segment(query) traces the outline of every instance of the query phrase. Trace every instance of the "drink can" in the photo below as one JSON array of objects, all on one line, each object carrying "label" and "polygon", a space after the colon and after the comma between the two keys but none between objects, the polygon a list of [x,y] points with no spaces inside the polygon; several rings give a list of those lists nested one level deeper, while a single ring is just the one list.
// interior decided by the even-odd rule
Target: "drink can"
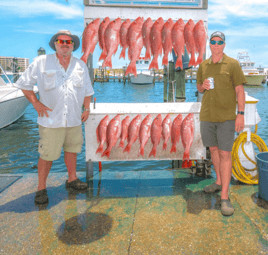
[{"label": "drink can", "polygon": [[210,78],[206,78],[209,80],[210,84],[210,89],[214,89],[214,78],[212,77],[208,77]]}]

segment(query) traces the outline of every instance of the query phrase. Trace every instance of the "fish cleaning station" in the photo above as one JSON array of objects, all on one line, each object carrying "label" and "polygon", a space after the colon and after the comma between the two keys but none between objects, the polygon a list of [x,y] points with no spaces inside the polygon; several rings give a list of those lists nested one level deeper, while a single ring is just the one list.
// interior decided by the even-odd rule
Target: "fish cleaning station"
[{"label": "fish cleaning station", "polygon": [[[112,103],[98,102],[98,98],[93,99],[90,105],[90,115],[84,126],[85,134],[85,171],[77,171],[77,177],[88,183],[89,187],[84,193],[65,190],[65,182],[68,177],[67,172],[54,172],[49,174],[46,185],[50,204],[39,206],[33,204],[38,180],[37,172],[20,175],[5,175],[5,179],[0,179],[0,254],[101,254],[132,255],[155,254],[159,255],[200,254],[268,254],[268,224],[267,220],[268,200],[268,176],[263,169],[268,171],[268,164],[263,157],[257,158],[261,153],[268,151],[266,144],[257,134],[257,126],[261,120],[256,107],[260,101],[246,93],[245,120],[245,129],[236,138],[232,152],[233,164],[233,176],[230,186],[229,195],[235,210],[234,214],[229,217],[222,216],[220,207],[221,193],[203,193],[204,187],[215,182],[215,175],[208,150],[202,144],[199,118],[202,94],[198,94],[195,102],[187,102],[185,95],[185,70],[190,69],[189,63],[196,63],[205,57],[204,47],[191,55],[184,42],[181,48],[167,48],[167,54],[172,54],[172,59],[164,66],[163,103]],[[133,24],[133,34],[128,33],[135,38],[136,24],[144,24],[150,17],[152,24],[166,24],[169,19],[176,24],[192,24],[192,28],[202,32],[199,40],[206,45],[208,29],[208,0],[184,0],[164,1],[142,0],[138,1],[84,0],[84,37],[87,27],[93,28],[88,32],[92,42],[101,26],[111,29],[110,36],[114,38],[115,27],[120,17],[120,24]],[[87,64],[91,79],[94,80],[93,59],[94,49],[100,37],[97,37],[95,44],[89,49],[84,48],[83,60]],[[140,56],[131,48],[126,51],[125,60],[130,56],[129,73],[135,76],[135,62]],[[113,43],[109,45],[102,65],[112,66],[111,60]],[[125,167],[132,162],[140,166],[132,170],[120,170],[115,167],[119,161]],[[156,69],[157,61],[153,63],[153,58],[159,55],[156,47],[151,50],[150,64]],[[157,165],[142,167],[145,161],[158,161]],[[166,160],[171,162],[169,168],[163,167]],[[133,49],[141,49],[140,45],[135,44]],[[153,38],[157,43],[157,29]],[[102,21],[109,19],[108,24]],[[118,96],[115,91],[112,97]]]}]

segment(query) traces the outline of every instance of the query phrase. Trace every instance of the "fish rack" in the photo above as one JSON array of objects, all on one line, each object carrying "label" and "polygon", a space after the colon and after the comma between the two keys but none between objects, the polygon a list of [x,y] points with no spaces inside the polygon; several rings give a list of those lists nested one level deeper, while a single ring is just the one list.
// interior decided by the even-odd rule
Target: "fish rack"
[{"label": "fish rack", "polygon": [[[105,161],[124,161],[159,160],[182,160],[184,149],[181,140],[177,145],[177,153],[170,153],[171,145],[171,138],[169,138],[167,145],[167,149],[163,151],[163,138],[157,148],[156,156],[148,157],[153,146],[150,138],[145,147],[145,151],[144,156],[138,156],[138,152],[140,147],[139,139],[133,144],[130,153],[124,152],[122,148],[118,148],[120,140],[119,138],[116,144],[112,149],[110,157],[102,156],[98,153],[96,151],[99,145],[96,136],[96,130],[101,120],[108,114],[110,120],[118,114],[120,114],[121,122],[127,115],[130,116],[130,121],[135,118],[139,114],[141,114],[143,120],[149,112],[153,119],[159,114],[162,114],[162,121],[168,113],[170,114],[172,122],[178,114],[182,114],[183,118],[184,119],[188,113],[194,113],[194,139],[190,151],[190,160],[201,160],[206,159],[206,148],[203,146],[200,133],[200,127],[199,114],[201,106],[201,103],[197,102],[193,103],[183,102],[185,103],[138,103],[140,104],[132,103],[97,103],[95,109],[93,103],[91,106],[91,112],[85,126],[86,150],[86,161],[98,162]],[[125,141],[124,148],[127,144],[127,141]],[[106,144],[103,148],[106,149]]]}]

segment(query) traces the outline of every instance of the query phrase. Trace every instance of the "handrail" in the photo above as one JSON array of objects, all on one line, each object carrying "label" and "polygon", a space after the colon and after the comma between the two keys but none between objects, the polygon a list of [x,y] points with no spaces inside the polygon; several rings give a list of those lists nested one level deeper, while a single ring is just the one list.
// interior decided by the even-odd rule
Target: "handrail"
[{"label": "handrail", "polygon": [[10,83],[12,83],[7,75],[5,71],[1,65],[0,63],[0,68],[3,73],[9,82]]}]

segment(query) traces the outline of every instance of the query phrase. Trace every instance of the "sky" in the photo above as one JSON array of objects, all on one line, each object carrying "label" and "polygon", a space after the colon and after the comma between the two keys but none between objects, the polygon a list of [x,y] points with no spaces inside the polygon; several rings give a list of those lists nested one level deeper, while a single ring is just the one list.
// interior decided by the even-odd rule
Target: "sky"
[{"label": "sky", "polygon": [[[84,28],[84,7],[83,0],[0,0],[0,29],[1,33],[0,48],[0,56],[29,58],[30,64],[37,55],[37,51],[41,46],[46,50],[46,54],[54,53],[48,44],[52,36],[58,31],[62,29],[70,30],[73,34],[77,35],[81,38]],[[256,67],[260,66],[268,68],[268,45],[267,41],[268,37],[268,0],[208,0],[208,36],[215,31],[222,31],[226,37],[225,54],[236,59],[239,52],[248,52],[251,60],[255,62]],[[128,62],[128,60],[119,60],[120,47],[113,59],[113,68],[120,68]],[[99,65],[98,59],[101,52],[97,43],[93,56],[93,67],[96,69]],[[74,56],[78,58],[82,57],[81,46],[78,50],[74,52]],[[211,54],[208,49],[207,55]]]}]

